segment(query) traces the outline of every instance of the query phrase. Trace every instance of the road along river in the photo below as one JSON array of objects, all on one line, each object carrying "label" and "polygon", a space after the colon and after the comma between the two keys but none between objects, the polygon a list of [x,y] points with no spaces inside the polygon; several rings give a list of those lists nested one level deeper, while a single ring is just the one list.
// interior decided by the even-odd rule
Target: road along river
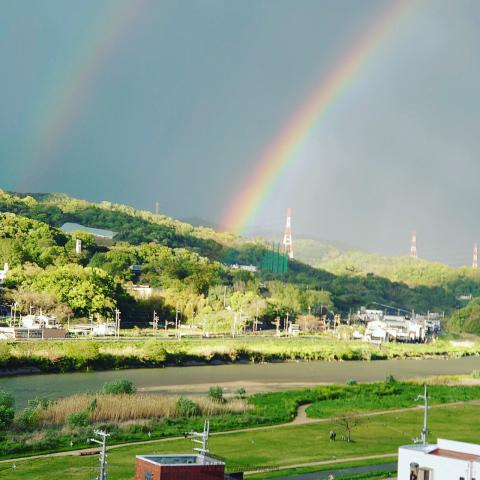
[{"label": "road along river", "polygon": [[124,378],[133,381],[140,392],[173,395],[196,395],[205,394],[211,385],[221,385],[228,393],[241,386],[251,393],[303,387],[329,383],[343,383],[352,379],[359,382],[382,381],[390,374],[399,379],[404,379],[431,375],[468,374],[475,370],[480,370],[480,357],[465,357],[457,359],[391,360],[372,361],[326,362],[322,361],[257,364],[234,364],[206,366],[172,367],[149,369],[137,369],[84,373],[40,374],[0,378],[0,388],[8,391],[15,396],[18,409],[24,407],[28,400],[37,396],[53,399],[78,393],[94,392],[100,390],[104,383],[114,379]]}]

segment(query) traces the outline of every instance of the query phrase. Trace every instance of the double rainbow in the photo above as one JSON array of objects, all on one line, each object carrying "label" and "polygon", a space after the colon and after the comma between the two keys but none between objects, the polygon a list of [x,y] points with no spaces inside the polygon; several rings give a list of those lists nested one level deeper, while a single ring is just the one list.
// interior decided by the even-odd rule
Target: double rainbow
[{"label": "double rainbow", "polygon": [[223,216],[222,223],[227,229],[236,233],[241,233],[254,218],[275,185],[275,181],[289,164],[294,162],[296,153],[312,130],[334,104],[337,99],[357,77],[361,70],[365,67],[376,52],[384,43],[385,38],[402,19],[411,1],[407,0],[395,0],[372,26],[322,80],[314,92],[298,110],[262,155],[240,191],[228,206]]}]

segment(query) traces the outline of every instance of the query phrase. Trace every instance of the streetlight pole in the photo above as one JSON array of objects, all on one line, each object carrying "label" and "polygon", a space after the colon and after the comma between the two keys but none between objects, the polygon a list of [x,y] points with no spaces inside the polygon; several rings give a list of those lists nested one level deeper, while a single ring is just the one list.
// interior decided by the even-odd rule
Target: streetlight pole
[{"label": "streetlight pole", "polygon": [[428,388],[426,383],[424,386],[424,394],[417,397],[417,400],[424,400],[424,412],[423,427],[421,436],[422,438],[422,445],[425,446],[427,445],[427,440],[428,430],[427,426],[428,414]]}]

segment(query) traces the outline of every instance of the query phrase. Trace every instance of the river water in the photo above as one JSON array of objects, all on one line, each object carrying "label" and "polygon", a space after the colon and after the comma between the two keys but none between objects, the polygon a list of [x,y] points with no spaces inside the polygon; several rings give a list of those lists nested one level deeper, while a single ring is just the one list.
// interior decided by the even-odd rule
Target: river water
[{"label": "river water", "polygon": [[390,374],[399,379],[404,379],[430,375],[455,374],[467,374],[480,369],[480,357],[466,357],[457,359],[442,359],[330,362],[321,361],[259,364],[234,364],[210,366],[178,367],[171,367],[155,369],[136,369],[85,373],[41,374],[0,378],[0,388],[9,391],[15,396],[17,408],[25,406],[28,400],[37,396],[53,399],[77,393],[94,392],[100,390],[105,382],[119,378],[132,380],[139,390],[147,393],[177,395],[196,395],[205,394],[211,385],[221,385],[228,394],[241,386],[250,393],[316,385],[324,383],[343,383],[351,379],[361,382],[384,380]]}]

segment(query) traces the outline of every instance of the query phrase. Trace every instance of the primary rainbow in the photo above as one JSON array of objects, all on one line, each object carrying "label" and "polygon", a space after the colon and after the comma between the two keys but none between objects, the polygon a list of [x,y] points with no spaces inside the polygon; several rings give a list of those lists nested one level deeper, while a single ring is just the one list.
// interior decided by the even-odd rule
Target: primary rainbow
[{"label": "primary rainbow", "polygon": [[228,206],[222,220],[222,224],[235,233],[241,233],[254,217],[274,185],[276,179],[288,164],[294,160],[296,152],[311,131],[336,100],[353,81],[372,56],[381,45],[386,35],[391,32],[402,17],[411,0],[394,0],[392,4],[387,10],[334,67],[322,81],[314,92],[294,115],[283,129],[266,150],[245,183],[242,189]]},{"label": "primary rainbow", "polygon": [[88,100],[93,94],[97,78],[108,63],[109,58],[125,35],[130,31],[129,27],[132,23],[144,9],[149,0],[138,0],[123,2],[112,0],[108,3],[103,19],[100,11],[97,12],[97,24],[92,35],[86,39],[84,43],[75,56],[71,65],[61,73],[59,82],[52,87],[49,97],[44,100],[45,107],[38,115],[34,150],[32,157],[33,164],[28,165],[28,173],[38,175],[48,166],[56,161],[56,151],[65,140]]}]

